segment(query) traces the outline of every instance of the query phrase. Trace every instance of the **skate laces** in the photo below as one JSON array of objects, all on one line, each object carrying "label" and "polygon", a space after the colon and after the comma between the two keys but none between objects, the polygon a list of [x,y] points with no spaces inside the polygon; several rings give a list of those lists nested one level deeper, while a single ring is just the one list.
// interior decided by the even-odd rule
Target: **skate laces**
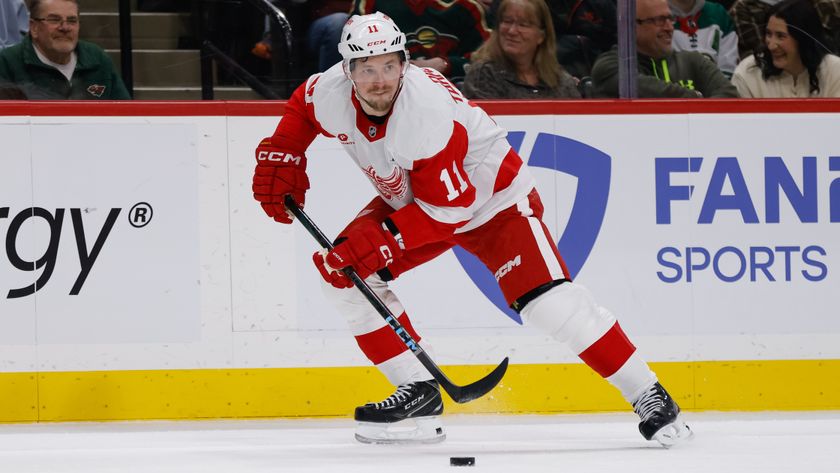
[{"label": "skate laces", "polygon": [[398,386],[396,391],[390,396],[384,400],[375,404],[378,409],[384,408],[388,408],[398,404],[409,398],[414,388],[414,384],[407,384]]},{"label": "skate laces", "polygon": [[656,413],[658,409],[663,408],[665,405],[664,397],[655,384],[643,393],[639,399],[634,405],[634,410],[641,418],[642,422],[646,421]]}]

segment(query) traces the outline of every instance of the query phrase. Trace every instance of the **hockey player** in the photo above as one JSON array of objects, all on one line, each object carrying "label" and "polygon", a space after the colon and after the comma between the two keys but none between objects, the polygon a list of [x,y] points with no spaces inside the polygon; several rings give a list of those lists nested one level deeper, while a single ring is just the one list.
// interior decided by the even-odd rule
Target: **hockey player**
[{"label": "hockey player", "polygon": [[[679,416],[679,407],[661,385],[610,312],[596,303],[588,290],[572,281],[542,219],[543,207],[528,168],[506,140],[506,133],[478,107],[471,106],[461,93],[436,70],[409,65],[404,36],[391,19],[379,12],[350,18],[343,29],[339,50],[344,60],[323,73],[314,75],[295,91],[273,136],[263,139],[256,150],[257,163],[253,183],[254,195],[268,216],[281,223],[293,222],[282,201],[288,193],[302,206],[309,183],[305,152],[318,133],[337,138],[379,193],[338,236],[334,251],[314,253],[313,261],[326,282],[325,290],[347,320],[361,350],[397,388],[393,394],[384,400],[356,408],[357,440],[378,443],[443,441],[445,434],[439,417],[444,409],[438,384],[339,269],[350,266],[359,273],[398,318],[401,325],[429,352],[429,346],[414,330],[407,314],[387,282],[458,244],[479,257],[493,273],[515,258],[522,262],[497,279],[507,302],[527,322],[569,346],[585,363],[619,389],[641,418],[639,427],[643,436],[668,446],[692,435]],[[414,429],[401,428],[408,422]]]}]

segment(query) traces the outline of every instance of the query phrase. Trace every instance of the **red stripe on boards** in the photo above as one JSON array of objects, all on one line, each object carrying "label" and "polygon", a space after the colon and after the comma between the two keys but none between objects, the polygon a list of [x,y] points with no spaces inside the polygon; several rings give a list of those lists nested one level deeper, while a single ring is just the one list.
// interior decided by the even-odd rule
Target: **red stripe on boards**
[{"label": "red stripe on boards", "polygon": [[[471,101],[493,116],[525,115],[624,115],[657,114],[675,115],[716,113],[723,114],[765,114],[840,113],[840,99],[813,99],[714,99],[692,100],[664,99],[604,100],[477,100]],[[0,101],[0,116],[227,116],[267,116],[280,117],[285,112],[286,100],[240,101],[140,101]]]}]

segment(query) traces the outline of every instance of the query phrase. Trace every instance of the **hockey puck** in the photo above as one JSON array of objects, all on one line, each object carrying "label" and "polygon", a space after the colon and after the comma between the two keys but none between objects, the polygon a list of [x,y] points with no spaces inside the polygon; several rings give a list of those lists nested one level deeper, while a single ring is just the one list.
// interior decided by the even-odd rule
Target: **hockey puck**
[{"label": "hockey puck", "polygon": [[475,457],[450,457],[450,466],[475,466]]}]

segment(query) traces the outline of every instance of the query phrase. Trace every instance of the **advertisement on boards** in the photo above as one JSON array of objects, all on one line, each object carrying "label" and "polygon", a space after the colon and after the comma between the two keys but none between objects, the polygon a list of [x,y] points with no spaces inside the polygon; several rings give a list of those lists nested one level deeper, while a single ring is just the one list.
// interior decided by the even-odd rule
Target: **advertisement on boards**
[{"label": "advertisement on boards", "polygon": [[[836,337],[840,332],[840,316],[831,308],[837,305],[838,269],[840,265],[840,152],[826,136],[832,136],[832,118],[817,114],[777,115],[762,121],[751,114],[517,117],[493,117],[509,131],[508,140],[529,165],[546,206],[546,221],[575,280],[589,287],[601,304],[611,309],[635,336],[683,338],[669,359],[773,356],[774,348],[765,349],[753,337],[777,337],[798,355],[815,349],[805,345],[812,334]],[[490,333],[516,333],[520,316],[505,306],[491,270],[458,248],[398,279],[394,285],[417,327],[438,330],[436,336]],[[356,172],[338,150],[314,147],[309,151],[312,186],[307,207],[335,235],[375,193],[363,178],[352,179]],[[298,257],[301,331],[345,330],[342,319],[324,302],[309,254],[304,251]],[[341,186],[342,199],[332,189]],[[299,231],[298,242],[309,238]]]},{"label": "advertisement on boards", "polygon": [[4,257],[0,259],[0,344],[78,344],[194,341],[198,338],[201,316],[199,312],[198,186],[195,125],[55,124],[42,124],[3,126],[4,166],[0,196],[0,228],[4,243]]}]

